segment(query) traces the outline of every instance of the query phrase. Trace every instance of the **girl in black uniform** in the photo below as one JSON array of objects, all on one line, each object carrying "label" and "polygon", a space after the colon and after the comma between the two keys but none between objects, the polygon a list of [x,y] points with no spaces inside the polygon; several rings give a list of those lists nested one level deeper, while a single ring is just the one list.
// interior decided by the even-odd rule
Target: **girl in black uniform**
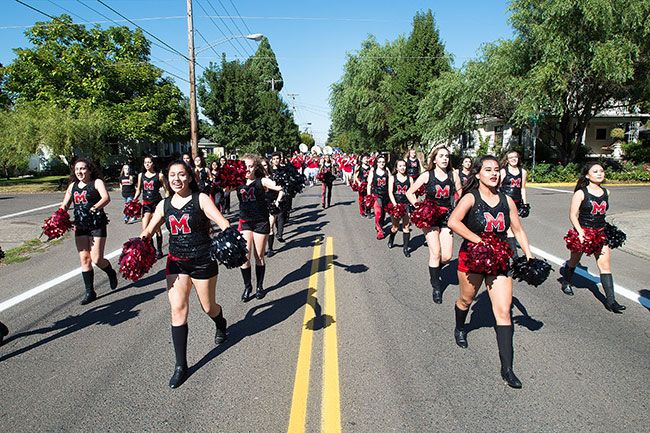
[{"label": "girl in black uniform", "polygon": [[211,195],[211,181],[212,181],[210,172],[205,165],[205,161],[202,155],[198,155],[194,158],[195,174],[196,180],[200,191],[208,195]]},{"label": "girl in black uniform", "polygon": [[[577,182],[571,204],[569,218],[581,241],[584,241],[584,228],[604,230],[606,213],[609,207],[609,191],[601,186],[605,179],[605,174],[603,166],[596,162],[590,162],[585,165]],[[595,259],[600,272],[600,280],[606,295],[606,308],[615,313],[621,313],[627,308],[618,303],[615,298],[613,278],[611,273],[610,260],[611,250],[608,245],[604,245],[600,254]],[[564,268],[564,277],[562,281],[562,291],[568,295],[573,295],[573,290],[571,282],[575,269],[583,253],[571,252],[571,256]]]},{"label": "girl in black uniform", "polygon": [[[269,220],[270,230],[268,238],[268,248],[266,252],[266,257],[272,257],[275,253],[273,248],[274,242],[274,232],[277,221],[277,214],[272,213],[269,209]],[[265,194],[265,198],[268,206],[270,206],[270,203],[275,203],[277,199],[279,192],[275,190],[268,189]],[[261,158],[261,164],[265,173],[265,178],[270,178],[272,171],[269,161],[265,158]],[[277,209],[280,209],[278,205]]]},{"label": "girl in black uniform", "polygon": [[482,232],[494,232],[505,241],[508,228],[512,229],[524,252],[529,259],[533,257],[530,250],[526,234],[521,226],[516,207],[512,199],[497,190],[499,182],[499,162],[494,156],[484,156],[474,164],[469,182],[463,189],[463,195],[449,219],[449,227],[464,239],[460,249],[458,261],[458,274],[460,294],[455,306],[456,327],[454,333],[456,344],[463,349],[467,347],[466,332],[464,326],[471,305],[481,285],[485,282],[491,302],[496,324],[495,328],[501,366],[501,376],[508,385],[514,388],[521,388],[521,383],[513,371],[513,328],[511,320],[512,288],[512,278],[505,273],[498,275],[487,275],[470,272],[467,261],[467,242],[480,243]]},{"label": "girl in black uniform", "polygon": [[171,309],[171,331],[176,361],[174,372],[169,382],[171,389],[181,385],[187,377],[188,367],[186,354],[187,350],[189,298],[193,284],[203,310],[215,323],[215,344],[219,344],[226,340],[227,336],[226,332],[227,324],[220,305],[216,303],[216,287],[218,270],[218,263],[210,260],[209,251],[211,243],[210,232],[210,221],[215,222],[223,231],[231,225],[218,210],[208,195],[199,192],[192,169],[182,161],[171,162],[168,168],[168,176],[170,187],[174,194],[158,204],[148,226],[143,230],[141,237],[147,239],[157,232],[164,221],[170,234],[166,273],[167,290]]},{"label": "girl in black uniform", "polygon": [[367,154],[361,155],[356,167],[355,168],[355,172],[353,178],[353,182],[355,182],[359,188],[358,193],[359,210],[361,217],[366,217],[370,215],[364,204],[364,199],[367,194],[367,189],[360,188],[361,184],[368,181],[368,176],[370,172],[371,168],[368,163],[368,159],[369,159]]},{"label": "girl in black uniform", "polygon": [[[527,202],[527,192],[526,188],[527,176],[527,171],[523,169],[519,153],[515,151],[511,151],[506,154],[504,160],[500,163],[504,167],[500,171],[501,182],[500,187],[500,191],[511,197],[518,209],[522,208]],[[517,244],[515,239],[511,230],[509,230],[507,240],[516,257],[517,255]]]},{"label": "girl in black uniform", "polygon": [[324,155],[321,161],[320,165],[319,172],[323,174],[322,189],[321,200],[321,204],[323,208],[330,207],[331,203],[331,200],[333,183],[336,177],[337,173],[336,167],[332,160],[330,155]]},{"label": "girl in black uniform", "polygon": [[415,149],[409,149],[405,159],[406,163],[406,172],[409,177],[414,181],[419,177],[422,172],[422,165],[419,158],[417,157],[417,153]]},{"label": "girl in black uniform", "polygon": [[375,216],[375,228],[377,232],[376,236],[378,240],[385,238],[385,234],[383,228],[385,216],[384,206],[389,203],[389,180],[392,179],[392,174],[386,170],[386,159],[382,154],[376,158],[376,168],[372,168],[368,176],[367,195],[372,194],[375,198],[373,207]]},{"label": "girl in black uniform", "polygon": [[[407,169],[406,161],[402,159],[396,161],[396,165],[395,174],[389,178],[389,197],[393,205],[401,204],[410,205],[406,194],[413,181],[406,173]],[[403,235],[403,252],[406,257],[410,257],[409,243],[410,239],[410,219],[408,210],[401,219]],[[388,247],[392,249],[395,236],[399,228],[400,220],[392,217],[392,225],[389,237]]]},{"label": "girl in black uniform", "polygon": [[[162,199],[159,188],[163,187],[168,194],[166,182],[165,184],[163,173],[156,171],[152,156],[145,156],[143,161],[144,171],[138,175],[138,179],[135,197],[136,200],[142,193],[142,203],[143,207],[142,226],[144,230],[147,227],[158,204]],[[163,257],[162,247],[163,239],[160,228],[156,233],[157,257],[159,259]]]},{"label": "girl in black uniform", "polygon": [[[66,193],[60,208],[67,211],[72,201],[76,220],[83,213],[104,213],[103,209],[111,200],[103,182],[99,177],[98,171],[91,161],[81,157],[75,162]],[[85,294],[80,305],[86,305],[96,299],[96,293],[94,289],[94,273],[92,265],[94,264],[108,275],[111,290],[116,289],[118,284],[117,274],[109,262],[104,256],[104,252],[107,233],[106,224],[87,228],[75,227],[75,241],[80,260],[85,288]]]},{"label": "girl in black uniform", "polygon": [[[421,174],[408,190],[407,196],[411,204],[415,205],[417,201],[416,192],[422,185],[426,185],[426,198],[435,201],[437,205],[450,210],[453,206],[455,192],[461,189],[460,182],[450,164],[450,153],[446,147],[438,147],[431,153],[428,171]],[[437,222],[438,225],[427,229],[423,229],[429,252],[429,270],[433,301],[438,304],[442,304],[442,292],[440,274],[440,269],[451,260],[453,245],[453,239],[452,234],[445,221],[442,219]]]},{"label": "girl in black uniform", "polygon": [[[124,164],[120,173],[120,187],[122,196],[125,204],[126,204],[133,200],[135,193],[136,183],[135,176],[131,172],[129,164]],[[129,222],[129,217],[125,215],[124,218],[124,222],[125,224]],[[135,222],[135,217],[131,218],[131,222]]]},{"label": "girl in black uniform", "polygon": [[252,286],[250,254],[254,253],[256,265],[255,271],[256,275],[256,298],[261,300],[264,296],[263,282],[265,271],[265,263],[264,259],[267,240],[270,231],[269,212],[266,197],[266,191],[270,190],[279,191],[275,204],[278,206],[284,194],[282,187],[278,186],[274,181],[267,177],[258,156],[249,154],[242,158],[246,165],[247,182],[237,188],[237,194],[240,206],[239,230],[247,241],[248,253],[247,262],[240,267],[245,287],[241,299],[245,302],[251,299]]},{"label": "girl in black uniform", "polygon": [[211,191],[216,207],[221,211],[222,210],[223,194],[223,190],[219,182],[219,173],[220,167],[218,161],[215,160],[210,163],[210,173],[212,182]]},{"label": "girl in black uniform", "polygon": [[[231,199],[231,190],[227,189],[229,190],[224,190],[223,195],[223,214],[229,214],[231,211],[230,207]],[[227,160],[223,155],[219,160],[220,167],[222,167],[223,168],[227,161]]]},{"label": "girl in black uniform", "polygon": [[472,166],[472,159],[469,157],[464,157],[461,164],[461,168],[458,170],[458,174],[460,181],[462,187],[464,187],[467,183]]}]

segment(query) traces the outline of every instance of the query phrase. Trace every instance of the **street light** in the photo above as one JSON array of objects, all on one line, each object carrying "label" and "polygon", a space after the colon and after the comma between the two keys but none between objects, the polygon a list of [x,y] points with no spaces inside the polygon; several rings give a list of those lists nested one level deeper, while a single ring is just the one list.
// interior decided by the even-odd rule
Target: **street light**
[{"label": "street light", "polygon": [[261,41],[264,35],[260,33],[254,33],[256,34],[242,35],[235,35],[227,37],[197,50],[194,54],[198,54],[211,48],[215,46],[234,39],[240,39],[238,38],[253,40],[257,42]]}]

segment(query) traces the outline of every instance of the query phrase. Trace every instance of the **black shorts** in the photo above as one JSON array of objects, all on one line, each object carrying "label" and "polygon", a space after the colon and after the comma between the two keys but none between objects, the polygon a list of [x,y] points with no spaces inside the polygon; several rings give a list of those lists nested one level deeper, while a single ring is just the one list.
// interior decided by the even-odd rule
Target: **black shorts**
[{"label": "black shorts", "polygon": [[84,236],[97,237],[101,237],[106,238],[107,236],[107,227],[105,224],[104,226],[94,229],[83,229],[75,228],[75,237]]},{"label": "black shorts", "polygon": [[159,201],[151,202],[147,201],[143,201],[143,204],[142,209],[143,215],[146,213],[154,213],[156,208]]},{"label": "black shorts", "polygon": [[188,275],[192,278],[199,279],[209,279],[218,275],[218,263],[209,259],[209,257],[201,257],[189,259],[185,259],[173,258],[168,255],[166,269],[166,275],[176,275],[181,274]]},{"label": "black shorts", "polygon": [[239,219],[239,225],[238,230],[241,232],[246,230],[251,231],[255,233],[262,234],[270,234],[270,224],[269,219],[257,221],[246,221]]}]

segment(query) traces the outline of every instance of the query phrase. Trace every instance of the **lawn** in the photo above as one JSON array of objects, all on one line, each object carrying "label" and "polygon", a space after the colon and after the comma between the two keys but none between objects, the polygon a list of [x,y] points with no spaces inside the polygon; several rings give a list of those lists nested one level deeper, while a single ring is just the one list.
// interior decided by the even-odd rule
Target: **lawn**
[{"label": "lawn", "polygon": [[[5,178],[0,179],[0,193],[33,192],[39,192],[62,191],[67,185],[67,176],[55,175],[55,176],[25,177],[20,177],[7,179]],[[60,184],[64,185],[60,188],[59,188]]]}]

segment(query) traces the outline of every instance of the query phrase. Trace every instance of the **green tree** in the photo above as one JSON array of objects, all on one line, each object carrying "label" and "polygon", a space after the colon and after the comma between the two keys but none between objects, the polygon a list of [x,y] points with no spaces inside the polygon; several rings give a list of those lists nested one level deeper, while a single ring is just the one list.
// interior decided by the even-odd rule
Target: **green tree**
[{"label": "green tree", "polygon": [[300,141],[305,144],[310,148],[314,146],[315,144],[315,140],[313,136],[310,133],[306,132],[301,132],[300,135]]},{"label": "green tree", "polygon": [[275,54],[270,45],[268,38],[264,37],[260,42],[254,56],[250,58],[246,61],[246,65],[252,69],[258,81],[260,90],[268,90],[272,88],[271,79],[273,83],[274,90],[278,92],[282,90],[284,83]]}]

